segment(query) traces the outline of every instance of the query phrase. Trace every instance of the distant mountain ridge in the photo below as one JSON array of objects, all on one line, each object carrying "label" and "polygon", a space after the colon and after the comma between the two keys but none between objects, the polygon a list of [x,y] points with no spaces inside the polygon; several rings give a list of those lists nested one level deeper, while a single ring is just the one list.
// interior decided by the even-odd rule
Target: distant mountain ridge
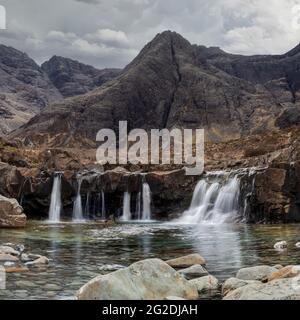
[{"label": "distant mountain ridge", "polygon": [[54,85],[59,91],[64,98],[82,94],[86,93],[100,86],[105,82],[109,81],[117,76],[121,73],[121,69],[107,69],[99,70],[93,67],[79,62],[75,60],[57,56],[53,56],[51,59],[43,63],[41,67],[42,69],[48,76]]},{"label": "distant mountain ridge", "polygon": [[35,115],[39,113],[47,106],[52,103],[63,100],[64,97],[69,97],[87,92],[108,81],[119,74],[121,70],[115,69],[110,69],[98,70],[92,67],[70,59],[59,57],[54,57],[40,66],[26,54],[11,47],[0,45],[0,135],[4,135],[26,123]]},{"label": "distant mountain ridge", "polygon": [[56,146],[69,146],[84,143],[88,140],[94,142],[96,134],[100,128],[111,128],[117,130],[119,120],[128,120],[129,128],[205,128],[208,141],[225,141],[297,124],[299,120],[300,56],[299,51],[295,49],[284,55],[276,55],[246,56],[229,54],[217,48],[208,48],[191,44],[178,33],[166,31],[157,36],[143,48],[139,54],[122,72],[117,78],[86,94],[50,105],[20,129],[13,133],[13,137],[30,140],[35,144],[35,136],[39,136],[38,143],[44,143]]}]

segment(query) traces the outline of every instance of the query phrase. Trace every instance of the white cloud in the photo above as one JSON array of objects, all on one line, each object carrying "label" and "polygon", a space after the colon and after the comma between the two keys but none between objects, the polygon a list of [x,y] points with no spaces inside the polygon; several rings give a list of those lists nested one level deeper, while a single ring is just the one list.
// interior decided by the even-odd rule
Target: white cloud
[{"label": "white cloud", "polygon": [[86,39],[106,44],[110,46],[121,47],[128,47],[129,43],[129,41],[126,34],[122,31],[117,31],[109,29],[98,29],[95,33],[91,33],[86,35]]},{"label": "white cloud", "polygon": [[284,53],[300,42],[300,10],[296,10],[300,4],[300,0],[188,0],[51,0],[29,0],[25,1],[15,0],[2,0],[1,2],[7,9],[7,19],[8,29],[0,31],[0,41],[5,44],[13,46],[27,53],[40,62],[54,54],[70,57],[100,67],[121,67],[127,64],[141,48],[159,32],[167,29],[177,31],[193,43],[211,46],[219,46],[229,52],[245,54],[263,53]]}]

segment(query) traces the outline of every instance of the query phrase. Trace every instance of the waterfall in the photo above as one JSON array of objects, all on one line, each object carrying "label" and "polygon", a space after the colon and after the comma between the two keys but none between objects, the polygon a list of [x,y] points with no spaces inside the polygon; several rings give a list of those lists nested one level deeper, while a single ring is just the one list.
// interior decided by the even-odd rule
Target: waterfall
[{"label": "waterfall", "polygon": [[81,188],[82,179],[80,178],[78,178],[77,181],[78,186],[77,190],[77,194],[76,198],[74,202],[73,209],[73,220],[78,221],[83,220],[83,216],[82,201],[80,192]]},{"label": "waterfall", "polygon": [[52,222],[58,222],[60,221],[60,217],[62,205],[61,198],[61,177],[62,173],[58,172],[56,172],[54,176],[53,183],[53,185],[51,195],[51,201],[49,211],[49,221]]},{"label": "waterfall", "polygon": [[104,219],[106,215],[105,200],[105,194],[103,190],[101,190],[101,217]]},{"label": "waterfall", "polygon": [[140,190],[136,195],[135,200],[135,213],[132,214],[131,209],[131,192],[125,192],[123,198],[123,212],[121,220],[125,221],[129,221],[135,219],[141,221],[147,221],[151,220],[151,192],[150,187],[145,178],[145,174],[141,174],[142,178]]},{"label": "waterfall", "polygon": [[185,211],[179,221],[183,223],[203,223],[208,222],[217,224],[232,221],[235,219],[238,213],[239,205],[240,181],[237,175],[231,176],[225,173],[221,174],[219,172],[211,182],[211,176],[207,176],[200,180],[196,186],[194,192],[190,207],[187,211]]},{"label": "waterfall", "polygon": [[142,219],[141,212],[141,192],[138,192],[136,199],[136,216],[138,220],[141,220]]},{"label": "waterfall", "polygon": [[208,183],[204,180],[200,180],[196,186],[194,191],[191,203],[190,208],[195,208],[199,206],[203,200]]},{"label": "waterfall", "polygon": [[142,216],[142,220],[151,220],[151,191],[148,183],[147,182],[143,182],[143,184],[142,188],[143,194],[142,198],[143,198]]},{"label": "waterfall", "polygon": [[85,217],[89,216],[90,212],[90,193],[88,192],[86,196],[86,200],[85,207],[84,211]]},{"label": "waterfall", "polygon": [[130,221],[131,219],[131,194],[129,192],[125,192],[123,198],[123,216],[122,214],[121,220],[126,221]]}]

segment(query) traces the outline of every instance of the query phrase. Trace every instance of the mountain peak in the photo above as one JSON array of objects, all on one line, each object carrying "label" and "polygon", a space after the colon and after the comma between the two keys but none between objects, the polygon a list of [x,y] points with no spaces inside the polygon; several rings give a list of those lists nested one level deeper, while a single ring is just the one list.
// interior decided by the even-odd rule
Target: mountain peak
[{"label": "mountain peak", "polygon": [[45,61],[41,66],[43,70],[48,76],[57,89],[58,89],[64,98],[69,97],[86,93],[100,86],[104,83],[110,80],[119,75],[120,71],[119,69],[113,69],[99,70],[93,67],[94,66],[87,65],[76,60],[74,60],[60,56],[55,55],[47,61]]},{"label": "mountain peak", "polygon": [[189,41],[187,40],[182,36],[178,33],[174,31],[167,30],[157,34],[151,42],[152,43],[163,42],[168,41],[166,42],[181,43],[188,44],[190,45]]},{"label": "mountain peak", "polygon": [[300,53],[300,42],[298,45],[291,50],[287,52],[284,56],[291,57],[296,55]]}]

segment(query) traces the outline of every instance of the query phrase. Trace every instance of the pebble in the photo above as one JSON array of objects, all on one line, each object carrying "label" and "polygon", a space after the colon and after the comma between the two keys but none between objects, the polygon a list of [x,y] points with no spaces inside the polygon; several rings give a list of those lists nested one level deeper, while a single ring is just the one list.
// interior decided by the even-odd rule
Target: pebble
[{"label": "pebble", "polygon": [[274,248],[277,249],[282,250],[287,248],[287,242],[285,241],[282,241],[275,243]]}]

